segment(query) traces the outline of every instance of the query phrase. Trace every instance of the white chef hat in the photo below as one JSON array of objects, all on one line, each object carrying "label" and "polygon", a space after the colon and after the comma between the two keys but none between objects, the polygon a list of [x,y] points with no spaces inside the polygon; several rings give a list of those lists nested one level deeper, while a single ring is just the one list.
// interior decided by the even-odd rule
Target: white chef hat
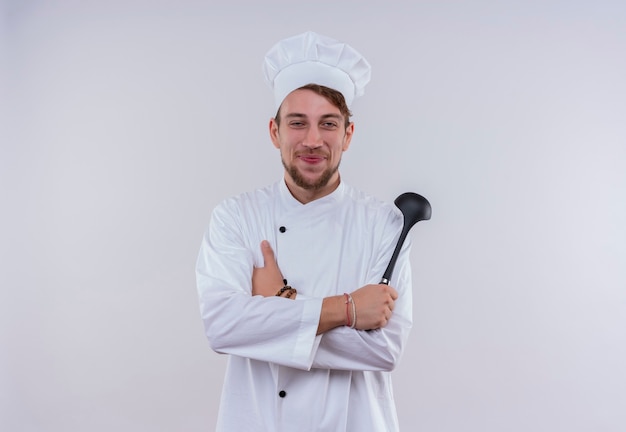
[{"label": "white chef hat", "polygon": [[277,109],[286,96],[295,89],[311,83],[325,86],[336,90],[342,93],[349,107],[352,103],[354,98],[363,94],[365,85],[370,81],[371,73],[370,65],[361,54],[348,45],[328,37],[309,31],[302,34],[279,41],[267,52],[263,65],[263,70],[266,81],[274,93],[275,104]]}]

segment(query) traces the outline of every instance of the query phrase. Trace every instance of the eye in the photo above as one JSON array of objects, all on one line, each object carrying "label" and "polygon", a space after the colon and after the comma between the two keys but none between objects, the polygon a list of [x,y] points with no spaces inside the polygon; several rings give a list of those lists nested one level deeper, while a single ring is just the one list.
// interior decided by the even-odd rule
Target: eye
[{"label": "eye", "polygon": [[337,122],[331,121],[328,121],[324,122],[320,125],[325,129],[327,129],[332,130],[337,128],[338,126]]},{"label": "eye", "polygon": [[301,121],[290,121],[289,124],[290,127],[295,128],[301,128],[305,126],[305,123]]}]

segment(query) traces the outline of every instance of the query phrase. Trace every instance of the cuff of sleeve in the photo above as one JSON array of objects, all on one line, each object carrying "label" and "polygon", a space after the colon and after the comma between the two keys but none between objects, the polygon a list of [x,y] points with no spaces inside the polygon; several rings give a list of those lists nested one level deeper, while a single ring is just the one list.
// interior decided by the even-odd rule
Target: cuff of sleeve
[{"label": "cuff of sleeve", "polygon": [[321,340],[321,335],[316,335],[320,317],[323,299],[319,298],[308,298],[299,294],[296,298],[296,301],[301,301],[305,302],[302,313],[302,317],[297,332],[298,336],[294,352],[294,361],[301,364],[308,370],[312,367],[313,361]]}]

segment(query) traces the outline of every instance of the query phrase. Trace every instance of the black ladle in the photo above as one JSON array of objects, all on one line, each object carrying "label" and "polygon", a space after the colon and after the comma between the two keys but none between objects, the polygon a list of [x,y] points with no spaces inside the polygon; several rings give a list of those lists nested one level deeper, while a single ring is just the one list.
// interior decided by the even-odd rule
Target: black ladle
[{"label": "black ladle", "polygon": [[421,195],[411,192],[407,192],[398,196],[394,202],[403,214],[404,218],[403,228],[392,256],[385,272],[381,280],[380,284],[388,285],[401,248],[409,231],[417,222],[430,219],[432,211],[429,201]]}]

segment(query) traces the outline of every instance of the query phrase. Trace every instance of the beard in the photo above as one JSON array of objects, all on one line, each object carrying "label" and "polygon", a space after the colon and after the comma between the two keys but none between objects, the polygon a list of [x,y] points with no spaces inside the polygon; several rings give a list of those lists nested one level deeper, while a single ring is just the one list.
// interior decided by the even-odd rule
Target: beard
[{"label": "beard", "polygon": [[311,182],[302,176],[295,166],[291,166],[286,163],[284,159],[281,158],[283,166],[288,174],[297,186],[305,190],[312,191],[317,191],[322,189],[326,186],[337,171],[338,173],[339,163],[335,166],[328,167],[316,181]]}]

